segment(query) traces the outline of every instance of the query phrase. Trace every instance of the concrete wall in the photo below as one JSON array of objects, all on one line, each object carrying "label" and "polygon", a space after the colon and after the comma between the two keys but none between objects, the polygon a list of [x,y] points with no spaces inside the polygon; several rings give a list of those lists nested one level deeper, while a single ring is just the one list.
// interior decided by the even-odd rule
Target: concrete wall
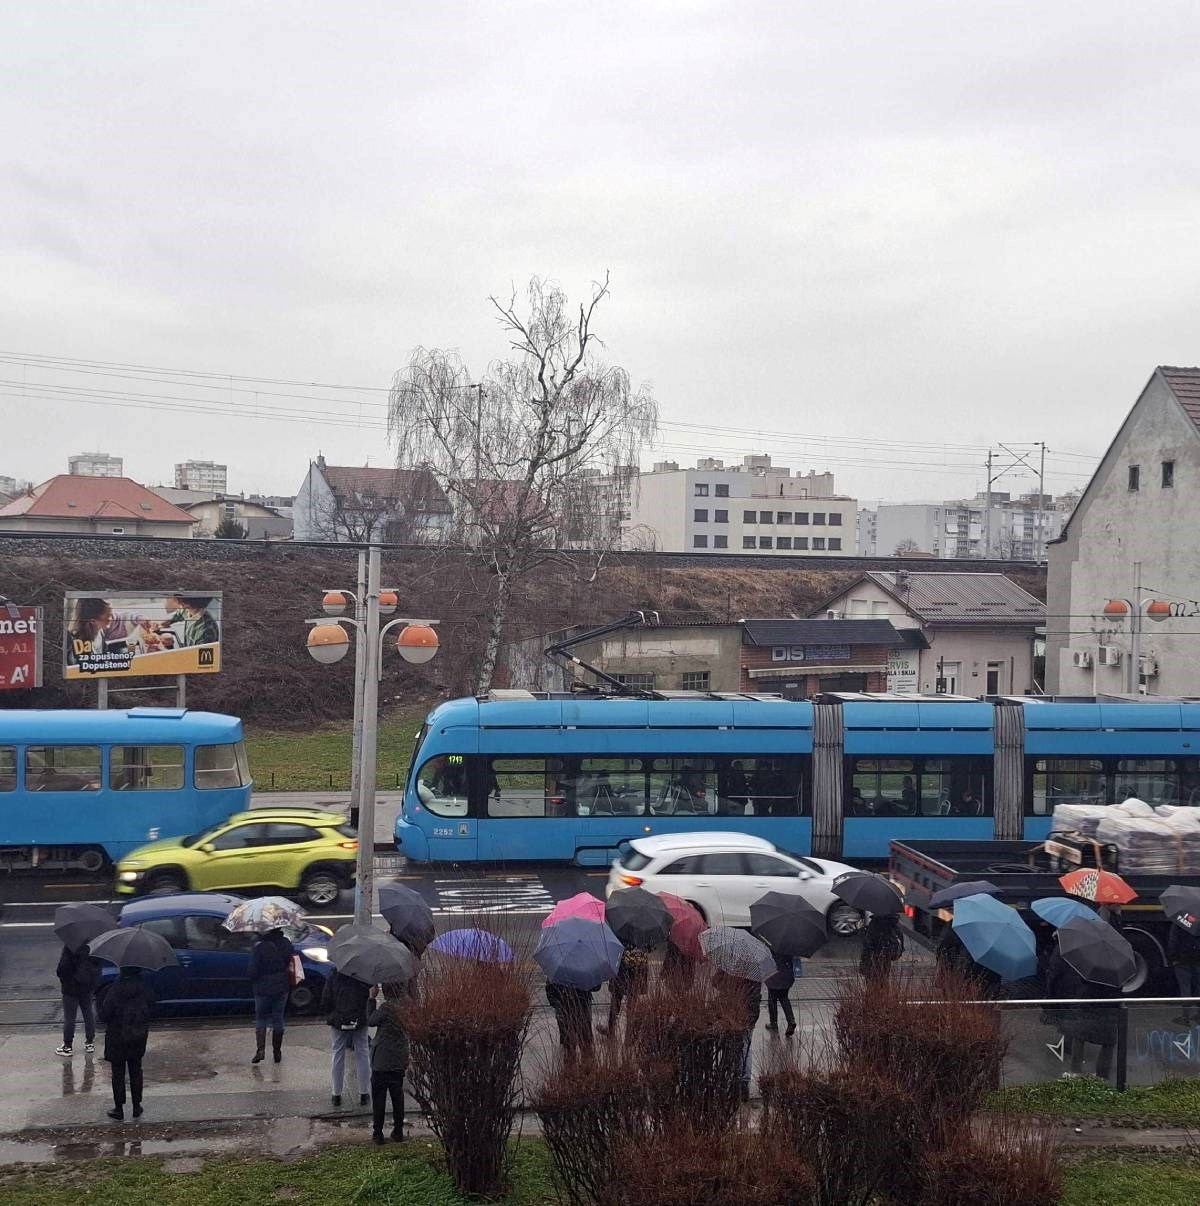
[{"label": "concrete wall", "polygon": [[927,628],[924,633],[931,647],[920,652],[919,670],[920,692],[935,692],[939,661],[960,663],[961,669],[956,694],[982,696],[986,693],[986,674],[988,663],[999,663],[1000,674],[997,694],[1025,694],[1033,688],[1033,629],[975,628]]},{"label": "concrete wall", "polygon": [[[44,533],[51,536],[76,534],[80,535],[162,537],[188,540],[192,534],[192,524],[141,521],[136,519],[109,518],[93,519],[86,517],[72,518],[13,516],[0,519],[0,532]],[[118,528],[124,531],[113,532]]]},{"label": "concrete wall", "polygon": [[[1050,547],[1048,560],[1047,691],[1057,693],[1123,692],[1127,689],[1126,664],[1130,643],[1129,622],[1114,624],[1102,618],[1102,607],[1107,599],[1133,597],[1133,561],[1141,561],[1144,595],[1185,601],[1199,594],[1200,570],[1200,436],[1163,379],[1156,373],[1131,411],[1069,523],[1064,539]],[[1157,660],[1160,674],[1146,683],[1148,693],[1167,697],[1200,695],[1200,617],[1183,617],[1145,625],[1142,653]],[[1114,645],[1124,650],[1122,667],[1075,668],[1072,651],[1088,650],[1094,658],[1099,644]],[[1161,462],[1174,460],[1174,488],[1161,488]],[[1128,490],[1128,465],[1140,465],[1140,490]]]}]

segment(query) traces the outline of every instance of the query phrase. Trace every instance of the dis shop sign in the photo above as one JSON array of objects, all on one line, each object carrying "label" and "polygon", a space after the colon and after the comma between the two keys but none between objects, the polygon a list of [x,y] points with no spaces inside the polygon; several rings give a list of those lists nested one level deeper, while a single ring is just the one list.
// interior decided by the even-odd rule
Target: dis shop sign
[{"label": "dis shop sign", "polygon": [[42,665],[43,616],[41,607],[22,607],[0,600],[0,690],[17,690],[28,689],[43,686]]}]

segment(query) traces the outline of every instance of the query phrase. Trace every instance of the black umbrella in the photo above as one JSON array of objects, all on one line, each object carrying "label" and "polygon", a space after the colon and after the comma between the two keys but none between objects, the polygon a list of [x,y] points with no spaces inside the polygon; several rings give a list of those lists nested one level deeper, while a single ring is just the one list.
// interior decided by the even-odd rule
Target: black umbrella
[{"label": "black umbrella", "polygon": [[617,890],[608,898],[605,909],[605,918],[608,925],[624,945],[645,949],[656,947],[667,940],[674,920],[665,904],[655,895],[640,887]]},{"label": "black umbrella", "polygon": [[1173,922],[1188,933],[1200,932],[1200,888],[1181,885],[1171,885],[1162,892],[1160,898],[1160,905]]},{"label": "black umbrella", "polygon": [[1078,975],[1088,982],[1119,989],[1137,974],[1138,967],[1134,951],[1129,942],[1110,925],[1098,918],[1092,919],[1077,917],[1067,921],[1057,929],[1057,937],[1061,956]]},{"label": "black umbrella", "polygon": [[997,886],[986,880],[967,881],[942,889],[933,895],[928,902],[929,908],[937,908],[946,906],[963,897],[980,894],[985,895],[992,895],[1001,891]]},{"label": "black umbrella", "polygon": [[362,934],[345,941],[329,952],[331,961],[336,969],[344,975],[370,985],[393,982],[405,982],[413,978],[417,970],[417,960],[411,951],[390,935],[379,932],[377,936]]},{"label": "black umbrella", "polygon": [[132,926],[111,929],[88,942],[88,949],[93,956],[112,963],[121,968],[133,967],[153,971],[179,964],[176,954],[167,941],[161,935]]},{"label": "black umbrella", "polygon": [[777,891],[769,891],[750,906],[751,932],[769,945],[775,953],[784,957],[809,957],[827,942],[828,936],[825,917],[802,897]]},{"label": "black umbrella", "polygon": [[419,952],[424,950],[434,938],[436,932],[432,912],[428,903],[412,888],[400,883],[387,883],[380,886],[378,894],[379,908],[393,935]]},{"label": "black umbrella", "polygon": [[69,950],[77,953],[93,939],[114,928],[115,920],[105,909],[87,903],[72,903],[57,907],[54,917],[54,932]]},{"label": "black umbrella", "polygon": [[338,928],[326,945],[330,953],[354,938],[375,936],[386,937],[383,931],[376,929],[371,923],[349,923]]},{"label": "black umbrella", "polygon": [[831,885],[833,893],[846,903],[861,911],[877,915],[898,914],[902,909],[902,899],[894,887],[881,876],[865,872],[847,872],[837,877]]}]

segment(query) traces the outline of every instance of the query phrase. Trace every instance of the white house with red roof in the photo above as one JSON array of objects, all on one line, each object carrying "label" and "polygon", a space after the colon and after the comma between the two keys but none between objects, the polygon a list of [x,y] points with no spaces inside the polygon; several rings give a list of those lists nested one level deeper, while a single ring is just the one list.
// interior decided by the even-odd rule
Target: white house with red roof
[{"label": "white house with red roof", "polygon": [[98,477],[64,474],[47,480],[0,507],[0,532],[43,532],[49,534],[81,534],[191,538],[195,518],[141,485],[126,477]]}]

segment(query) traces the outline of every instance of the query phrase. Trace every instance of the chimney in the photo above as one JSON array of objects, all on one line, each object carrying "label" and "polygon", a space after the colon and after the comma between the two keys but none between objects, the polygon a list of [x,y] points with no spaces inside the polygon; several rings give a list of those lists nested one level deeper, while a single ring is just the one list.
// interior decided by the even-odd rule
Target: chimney
[{"label": "chimney", "polygon": [[326,462],[322,453],[319,453],[315,463],[322,471],[326,469]]},{"label": "chimney", "polygon": [[906,599],[909,592],[909,574],[907,570],[899,569],[895,575],[895,583],[897,592],[902,598]]}]

